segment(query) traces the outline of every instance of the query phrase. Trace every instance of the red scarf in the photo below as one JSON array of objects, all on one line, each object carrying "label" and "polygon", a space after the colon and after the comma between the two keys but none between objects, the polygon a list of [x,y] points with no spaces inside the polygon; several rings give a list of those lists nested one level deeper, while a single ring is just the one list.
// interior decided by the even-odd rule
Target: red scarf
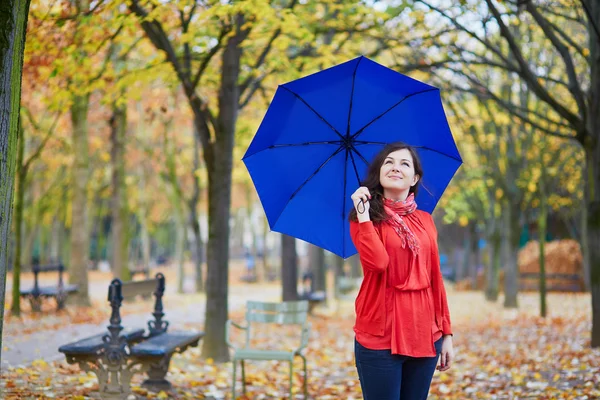
[{"label": "red scarf", "polygon": [[419,244],[415,235],[411,232],[402,217],[412,213],[418,208],[414,198],[414,193],[410,193],[405,201],[395,201],[384,198],[383,207],[390,218],[386,222],[392,226],[402,240],[402,247],[405,248],[407,243],[414,255],[418,254],[419,248]]}]

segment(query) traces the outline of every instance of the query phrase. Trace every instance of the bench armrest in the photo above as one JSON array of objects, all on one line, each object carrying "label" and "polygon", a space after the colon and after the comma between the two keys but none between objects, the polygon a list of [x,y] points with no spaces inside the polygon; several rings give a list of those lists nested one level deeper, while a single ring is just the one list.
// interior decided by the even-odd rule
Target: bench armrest
[{"label": "bench armrest", "polygon": [[248,327],[243,326],[232,321],[233,320],[228,320],[226,321],[225,332],[225,337],[228,347],[233,348],[235,351],[237,348],[230,340],[231,325],[239,329],[248,331]]},{"label": "bench armrest", "polygon": [[311,326],[310,323],[307,323],[302,327],[301,342],[300,346],[295,352],[299,353],[302,350],[307,347],[310,331]]}]

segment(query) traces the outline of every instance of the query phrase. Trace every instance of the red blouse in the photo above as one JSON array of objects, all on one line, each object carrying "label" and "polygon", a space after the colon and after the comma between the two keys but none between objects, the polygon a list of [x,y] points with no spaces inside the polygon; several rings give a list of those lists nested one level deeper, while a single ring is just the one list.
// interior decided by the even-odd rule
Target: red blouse
[{"label": "red blouse", "polygon": [[351,237],[359,254],[364,273],[363,281],[355,303],[356,321],[354,328],[356,339],[363,346],[374,350],[391,349],[391,353],[415,357],[432,357],[436,355],[434,344],[441,336],[452,333],[446,294],[440,269],[437,241],[437,231],[431,215],[419,210],[402,218],[417,238],[420,248],[416,257],[408,247],[402,248],[401,239],[391,225],[384,223],[375,224],[371,222],[350,222]]}]

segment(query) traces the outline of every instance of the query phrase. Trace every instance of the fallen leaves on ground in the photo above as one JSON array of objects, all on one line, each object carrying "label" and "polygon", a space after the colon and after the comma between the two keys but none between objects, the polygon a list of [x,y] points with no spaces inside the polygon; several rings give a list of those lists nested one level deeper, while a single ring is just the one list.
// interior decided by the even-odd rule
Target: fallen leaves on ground
[{"label": "fallen leaves on ground", "polygon": [[[455,358],[453,367],[447,372],[435,372],[429,399],[600,399],[600,349],[590,349],[590,294],[553,294],[548,297],[550,318],[537,317],[537,298],[535,294],[524,294],[519,297],[520,310],[504,310],[501,300],[497,303],[485,302],[480,292],[451,292],[449,296],[453,315]],[[320,314],[310,318],[312,327],[309,347],[306,352],[309,372],[308,386],[311,399],[362,399],[354,363],[353,346],[353,313],[351,303],[344,303],[332,310],[319,310]],[[5,399],[98,399],[96,378],[63,361],[50,363],[38,359],[29,368],[7,370],[0,384]],[[134,392],[140,399],[230,399],[232,364],[202,360],[199,348],[193,348],[173,358],[168,378],[174,386],[173,391],[154,393],[141,388],[142,376],[135,376],[133,383]],[[247,393],[237,399],[284,399],[288,392],[288,364],[284,362],[248,361],[246,365]],[[271,330],[259,333],[257,343],[267,346],[283,342],[279,335],[287,335],[284,329]],[[301,358],[294,363],[294,398],[301,399],[303,379]],[[243,322],[243,313],[233,313],[232,318],[238,322]],[[238,366],[237,392],[241,394],[241,374]],[[197,330],[202,327],[188,326]],[[238,335],[233,340],[242,340]]]}]

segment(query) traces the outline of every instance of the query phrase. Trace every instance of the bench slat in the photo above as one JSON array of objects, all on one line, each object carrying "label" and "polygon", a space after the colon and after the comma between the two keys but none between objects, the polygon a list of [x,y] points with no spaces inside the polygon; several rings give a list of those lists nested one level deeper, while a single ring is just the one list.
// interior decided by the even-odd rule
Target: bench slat
[{"label": "bench slat", "polygon": [[[38,287],[38,294],[41,296],[56,296],[60,292],[57,286],[53,287],[50,286]],[[72,284],[64,285],[62,289],[62,293],[72,293],[78,291],[78,285]],[[34,295],[34,288],[29,288],[31,289],[21,290],[20,293],[23,296],[30,295]]]},{"label": "bench slat", "polygon": [[257,313],[251,313],[247,314],[246,319],[250,322],[265,323],[286,324],[284,325],[293,324],[302,324],[306,321],[307,317],[307,312],[301,312],[303,313],[285,314],[281,313],[277,314]]},{"label": "bench slat", "polygon": [[41,265],[35,266],[35,264],[32,268],[32,271],[37,271],[38,273],[53,272],[57,272],[64,271],[65,269],[64,265],[60,264],[56,264],[52,265]]},{"label": "bench slat", "polygon": [[126,282],[122,284],[121,292],[124,299],[126,299],[141,295],[153,293],[156,289],[157,284],[157,280],[153,278],[154,279],[150,279],[138,281],[134,281]]},{"label": "bench slat", "polygon": [[270,312],[302,312],[308,310],[308,303],[305,301],[291,301],[279,303],[267,302],[247,301],[247,311],[254,310]]},{"label": "bench slat", "polygon": [[153,337],[138,344],[134,345],[131,349],[131,355],[136,356],[155,356],[160,357],[171,354],[179,348],[183,348],[190,345],[197,345],[197,342],[204,336],[204,332],[168,332]]},{"label": "bench slat", "polygon": [[[89,337],[64,345],[59,348],[59,352],[70,355],[90,355],[97,354],[104,346],[103,337],[108,334],[107,332]],[[121,336],[125,338],[128,343],[133,341],[140,340],[143,338],[145,330],[143,328],[137,329],[126,328],[121,332]]]}]

